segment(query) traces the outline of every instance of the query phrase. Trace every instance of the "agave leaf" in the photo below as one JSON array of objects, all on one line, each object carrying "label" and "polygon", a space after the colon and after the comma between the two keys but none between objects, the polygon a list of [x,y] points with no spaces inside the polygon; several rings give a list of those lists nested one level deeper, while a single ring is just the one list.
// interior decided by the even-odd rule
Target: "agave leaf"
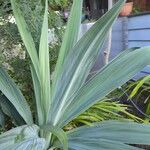
[{"label": "agave leaf", "polygon": [[8,146],[13,145],[15,142],[15,140],[18,134],[19,135],[21,133],[22,129],[23,129],[28,126],[21,126],[16,128],[15,128],[0,135],[0,141],[1,149],[3,150]]},{"label": "agave leaf", "polygon": [[7,147],[4,147],[6,148],[2,150],[45,150],[45,140],[41,138],[32,138],[27,140],[26,140],[19,143],[17,143]]},{"label": "agave leaf", "polygon": [[1,109],[0,107],[0,126],[4,127],[5,125],[5,115]]},{"label": "agave leaf", "polygon": [[123,0],[119,0],[115,6],[101,18],[94,24],[91,28],[77,43],[69,53],[66,58],[64,64],[65,65],[62,65],[63,69],[61,75],[56,84],[56,88],[54,92],[53,102],[54,102],[53,110],[52,114],[56,114],[52,121],[55,125],[58,121],[59,120],[63,110],[63,107],[67,104],[69,99],[71,95],[77,91],[84,83],[91,69],[94,64],[97,57],[98,56],[100,47],[104,44],[105,39],[109,30],[119,13],[125,1]]},{"label": "agave leaf", "polygon": [[74,94],[68,103],[63,109],[64,111],[65,109],[65,114],[62,113],[61,119],[59,123],[58,124],[62,126],[67,124],[70,121],[86,110],[94,104],[105,96],[116,88],[122,85],[130,79],[137,73],[145,67],[145,66],[150,64],[150,47],[146,47],[144,48],[138,49],[131,52],[126,55],[121,56],[123,57],[118,57],[115,59],[109,64],[103,68],[87,83]]},{"label": "agave leaf", "polygon": [[45,2],[45,11],[43,24],[41,34],[40,44],[39,51],[39,61],[40,67],[39,65],[40,73],[40,78],[41,92],[41,96],[42,102],[41,100],[41,105],[43,105],[45,118],[46,120],[45,119],[46,123],[48,118],[49,112],[49,110],[51,105],[50,88],[50,73],[49,58],[49,54],[48,37],[48,4],[47,0]]},{"label": "agave leaf", "polygon": [[69,145],[70,143],[69,147],[70,149],[79,150],[100,150],[98,149],[103,150],[112,150],[112,148],[116,150],[144,150],[142,149],[131,146],[129,146],[129,145],[114,141],[107,140],[103,139],[99,140],[86,140],[86,139],[84,140],[76,139],[74,140],[69,141]]},{"label": "agave leaf", "polygon": [[67,56],[69,52],[73,47],[76,43],[78,39],[78,36],[81,22],[82,10],[82,6],[83,0],[77,0],[73,1],[73,4],[70,15],[67,26],[65,34],[63,40],[59,55],[58,61],[56,67],[55,73],[55,77],[54,86],[56,83],[56,81],[60,75],[61,69],[62,71],[62,66],[66,57]]},{"label": "agave leaf", "polygon": [[2,92],[8,99],[16,109],[21,116],[27,124],[31,124],[33,123],[32,116],[30,109],[24,97],[19,89],[15,83],[11,80],[6,72],[1,68],[0,69],[0,91],[2,91]]},{"label": "agave leaf", "polygon": [[134,144],[149,145],[150,143],[150,128],[149,124],[139,124],[134,122],[124,121],[103,121],[105,122],[96,123],[91,126],[92,127],[86,126],[80,127],[68,132],[68,135],[69,141],[80,140],[82,141],[82,139],[89,140],[93,139],[94,140],[98,140],[96,141],[103,139],[112,141],[117,142],[129,144]]},{"label": "agave leaf", "polygon": [[47,125],[42,126],[42,128],[41,129],[47,133],[47,132],[51,133],[55,136],[56,136],[60,143],[61,143],[61,147],[60,145],[56,145],[54,146],[58,148],[63,147],[63,150],[68,150],[68,140],[66,132],[62,131],[64,130],[56,126],[51,126],[53,125],[49,124]]},{"label": "agave leaf", "polygon": [[21,148],[27,150],[25,149],[30,150],[32,145],[34,148],[35,146],[35,150],[37,147],[37,150],[39,149],[40,150],[38,147],[43,148],[45,144],[45,140],[41,138],[38,137],[39,128],[35,125],[30,126],[24,125],[25,126],[21,126],[10,130],[0,135],[0,140],[1,150],[10,150],[14,149],[16,150],[20,150]]},{"label": "agave leaf", "polygon": [[38,123],[39,125],[43,125],[44,121],[44,108],[42,104],[40,103],[42,103],[41,99],[42,101],[41,97],[42,99],[41,94],[41,93],[40,89],[41,91],[40,82],[35,71],[34,67],[31,65],[30,68],[33,81],[34,90],[36,102],[36,110],[37,108],[36,112],[37,110]]},{"label": "agave leaf", "polygon": [[36,47],[35,49],[35,44],[32,37],[30,31],[29,33],[28,27],[24,18],[19,7],[19,5],[17,1],[15,0],[11,0],[11,3],[13,11],[15,18],[19,31],[20,34],[27,50],[31,59],[36,72],[38,77],[39,77],[39,70],[38,65],[39,67],[39,62]]},{"label": "agave leaf", "polygon": [[16,125],[24,125],[25,123],[25,122],[16,109],[12,104],[7,98],[7,97],[3,95],[1,96],[0,97],[0,104],[1,108],[4,113],[5,114],[13,119],[14,119]]}]

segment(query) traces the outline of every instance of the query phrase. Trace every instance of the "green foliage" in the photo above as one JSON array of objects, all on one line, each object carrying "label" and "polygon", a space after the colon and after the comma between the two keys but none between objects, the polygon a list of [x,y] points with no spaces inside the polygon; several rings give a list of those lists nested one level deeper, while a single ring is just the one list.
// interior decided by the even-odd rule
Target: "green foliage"
[{"label": "green foliage", "polygon": [[49,4],[50,8],[55,9],[53,10],[58,10],[66,8],[68,5],[72,4],[72,0],[49,0]]},{"label": "green foliage", "polygon": [[140,14],[138,13],[142,12],[140,8],[138,6],[134,6],[133,9],[133,14]]},{"label": "green foliage", "polygon": [[[138,104],[139,100],[144,106],[145,104],[146,108],[144,112],[145,113],[148,115],[150,115],[150,75],[144,77],[143,78],[138,80],[139,81],[132,82],[126,87],[127,91],[128,91],[130,96],[129,98],[132,99],[136,99]],[[147,121],[149,121],[149,117],[148,119],[146,116],[144,116]]]},{"label": "green foliage", "polygon": [[[21,90],[25,96],[32,109],[32,113],[36,113],[35,110],[35,101],[31,101],[34,99],[33,87],[31,79],[30,66],[29,68],[30,62],[28,56],[25,51],[25,47],[22,41],[20,36],[12,14],[12,10],[11,5],[9,0],[7,1],[0,1],[0,13],[1,11],[0,18],[0,45],[1,43],[0,52],[0,64],[5,68],[6,68],[9,74],[14,80],[18,85]],[[25,20],[28,25],[28,31],[31,32],[33,39],[35,43],[36,49],[38,49],[40,38],[42,24],[44,11],[43,10],[44,6],[41,2],[40,0],[20,0],[17,4],[21,10],[22,14],[25,18]],[[64,30],[62,27],[64,25],[62,17],[60,13],[55,13],[54,11],[50,11],[49,18],[49,27],[50,29],[54,29],[54,35],[56,40],[51,42],[49,47],[51,58],[50,63],[52,67],[51,66],[51,71],[54,71],[54,69],[58,55],[59,50]]]},{"label": "green foliage", "polygon": [[130,106],[124,104],[120,104],[118,101],[114,101],[106,97],[102,100],[94,105],[82,114],[80,115],[71,122],[65,129],[68,130],[73,127],[77,127],[85,124],[86,125],[92,125],[92,123],[97,122],[103,121],[106,120],[125,120],[125,118],[131,119],[137,122],[143,122],[143,120],[135,116],[128,112],[131,110]]},{"label": "green foliage", "polygon": [[[37,113],[33,115],[23,95],[16,84],[10,78],[6,72],[0,67],[0,89],[7,99],[16,109],[27,125],[19,126],[0,135],[1,150],[13,150],[17,149],[28,150],[62,149],[66,150],[70,149],[79,150],[99,150],[97,149],[109,150],[113,149],[120,150],[120,149],[125,150],[127,149],[132,150],[138,149],[129,145],[134,144],[150,144],[150,124],[139,124],[127,121],[107,121],[90,124],[92,126],[82,126],[67,132],[62,129],[71,121],[83,113],[96,103],[102,101],[105,96],[112,91],[125,83],[144,67],[150,64],[150,47],[146,47],[139,49],[129,49],[125,51],[100,70],[89,81],[85,82],[88,75],[99,53],[99,49],[104,43],[107,36],[108,32],[125,2],[125,0],[119,0],[114,7],[95,23],[95,24],[78,42],[78,34],[81,21],[82,7],[82,1],[74,1],[71,11],[70,17],[62,44],[54,77],[50,83],[51,76],[49,62],[48,35],[48,4],[47,0],[45,4],[45,11],[41,30],[39,47],[37,50],[31,33],[29,32],[27,24],[17,3],[17,0],[11,0],[11,2],[18,29],[31,60],[30,68],[31,70],[35,95]],[[33,121],[35,117],[37,121]]]}]

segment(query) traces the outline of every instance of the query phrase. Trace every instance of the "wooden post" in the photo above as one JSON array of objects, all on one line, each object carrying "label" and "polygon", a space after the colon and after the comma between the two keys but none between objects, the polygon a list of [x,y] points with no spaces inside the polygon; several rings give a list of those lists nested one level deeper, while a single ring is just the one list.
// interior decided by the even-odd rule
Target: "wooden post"
[{"label": "wooden post", "polygon": [[[105,65],[109,63],[109,58],[111,49],[112,41],[112,28],[111,28],[108,35],[108,41],[106,49],[104,52],[104,63]],[[108,10],[110,10],[113,6],[113,0],[108,0]]]}]

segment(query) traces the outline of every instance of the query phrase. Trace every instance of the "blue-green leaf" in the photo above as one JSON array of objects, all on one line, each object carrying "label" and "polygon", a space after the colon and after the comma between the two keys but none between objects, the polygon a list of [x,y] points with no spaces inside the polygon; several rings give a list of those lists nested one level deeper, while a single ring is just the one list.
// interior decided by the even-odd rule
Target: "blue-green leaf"
[{"label": "blue-green leaf", "polygon": [[50,108],[51,104],[50,87],[50,73],[49,58],[49,54],[48,37],[48,1],[46,0],[45,3],[45,11],[43,24],[41,34],[40,44],[39,51],[39,59],[40,67],[39,65],[40,71],[40,77],[41,93],[41,105],[43,105],[45,113],[45,118],[47,123]]},{"label": "blue-green leaf", "polygon": [[39,130],[38,126],[34,125],[30,126],[24,125],[26,126],[21,126],[10,130],[0,135],[0,142],[1,150],[34,150],[44,150],[45,144],[45,140],[43,138],[39,138],[38,133],[39,135]]},{"label": "blue-green leaf", "polygon": [[130,79],[137,73],[145,67],[145,66],[150,64],[150,47],[146,47],[144,48],[138,49],[130,52],[125,55],[119,54],[122,56],[119,56],[102,69],[88,82],[73,95],[67,105],[64,106],[63,110],[65,110],[65,114],[61,116],[61,120],[58,121],[60,121],[62,126],[66,124],[74,118],[86,110],[113,90],[122,85]]},{"label": "blue-green leaf", "polygon": [[21,92],[17,86],[10,78],[6,72],[1,68],[0,69],[0,91],[2,91],[2,92],[8,99],[16,109],[25,121],[28,124],[32,124],[33,122],[33,120],[31,112],[29,106],[26,101],[24,97]]},{"label": "blue-green leaf", "polygon": [[38,69],[39,63],[37,51],[35,47],[35,43],[34,42],[31,34],[28,29],[28,27],[24,18],[19,7],[19,3],[15,0],[11,0],[11,3],[13,11],[19,32],[21,36],[27,50],[31,59],[36,72],[38,77],[39,77],[39,67]]},{"label": "blue-green leaf", "polygon": [[84,84],[87,77],[88,76],[91,69],[94,64],[97,57],[100,51],[100,49],[103,45],[109,29],[112,25],[119,13],[125,1],[123,0],[119,0],[115,6],[101,18],[94,24],[91,28],[75,45],[72,49],[67,56],[65,60],[64,65],[60,66],[63,68],[61,74],[56,83],[56,88],[54,89],[53,104],[52,110],[53,108],[52,114],[57,114],[52,119],[52,121],[54,125],[58,123],[61,116],[64,110],[65,105],[69,102],[70,98],[74,93],[78,91],[80,87]]},{"label": "blue-green leaf", "polygon": [[6,96],[2,95],[1,97],[0,95],[0,106],[5,115],[9,116],[13,121],[15,124],[16,125],[24,125],[25,123],[25,122],[16,109],[8,99]]},{"label": "blue-green leaf", "polygon": [[80,127],[68,132],[68,137],[70,142],[81,140],[81,142],[82,144],[82,140],[87,140],[91,141],[94,140],[98,142],[100,140],[107,140],[121,143],[130,144],[131,144],[150,145],[150,125],[148,124],[139,124],[134,122],[124,121],[103,121],[105,122],[96,123],[91,126],[86,126]]}]

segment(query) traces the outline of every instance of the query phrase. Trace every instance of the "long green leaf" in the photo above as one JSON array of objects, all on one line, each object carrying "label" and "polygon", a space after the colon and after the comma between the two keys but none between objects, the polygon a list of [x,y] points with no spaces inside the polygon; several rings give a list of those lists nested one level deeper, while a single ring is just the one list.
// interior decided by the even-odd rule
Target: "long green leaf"
[{"label": "long green leaf", "polygon": [[139,82],[135,87],[131,93],[129,98],[133,98],[137,93],[139,90],[144,84],[145,83],[149,81],[150,81],[150,75],[148,76],[147,76],[140,81]]},{"label": "long green leaf", "polygon": [[2,91],[2,92],[8,99],[13,105],[25,121],[27,124],[31,124],[33,123],[32,116],[29,106],[26,101],[24,97],[19,89],[15,83],[11,80],[6,72],[1,68],[0,69],[0,91]]},{"label": "long green leaf", "polygon": [[53,97],[54,104],[52,114],[56,114],[56,115],[52,120],[53,124],[55,125],[59,120],[63,110],[63,107],[67,104],[69,99],[71,95],[77,91],[84,83],[91,69],[94,64],[97,57],[100,51],[100,49],[104,43],[106,37],[109,30],[119,13],[125,1],[123,0],[119,0],[115,6],[100,19],[94,24],[91,28],[76,44],[68,55],[64,63],[62,73],[56,84],[56,88],[54,92],[55,93]]},{"label": "long green leaf", "polygon": [[40,139],[38,135],[39,129],[36,125],[29,126],[25,125],[26,126],[21,126],[10,130],[0,135],[0,140],[1,150],[19,150],[21,149],[28,150],[32,149],[31,150],[35,149],[36,150],[40,150],[44,149],[45,144],[45,140],[41,138]]},{"label": "long green leaf", "polygon": [[19,3],[15,0],[11,0],[11,3],[13,11],[15,18],[19,31],[20,34],[25,45],[31,59],[36,72],[38,77],[39,77],[39,68],[38,70],[39,62],[37,52],[36,47],[35,49],[35,44],[32,37],[30,31],[29,33],[28,27],[24,18],[19,7]]},{"label": "long green leaf", "polygon": [[42,104],[45,112],[45,122],[49,121],[48,120],[49,112],[51,104],[50,89],[50,73],[49,58],[49,54],[48,37],[48,4],[47,0],[46,0],[45,5],[45,11],[43,24],[42,29],[40,42],[39,53],[40,73],[40,77],[41,93],[41,106]]},{"label": "long green leaf", "polygon": [[44,121],[44,108],[42,104],[40,103],[42,103],[41,90],[40,82],[35,71],[34,67],[31,65],[30,68],[32,76],[33,84],[34,88],[34,92],[36,101],[37,116],[38,122],[39,125],[43,125]]},{"label": "long green leaf", "polygon": [[129,145],[114,141],[107,140],[103,139],[99,140],[91,140],[93,139],[87,140],[79,139],[79,140],[77,139],[75,140],[70,140],[69,143],[69,147],[70,149],[79,150],[113,150],[111,149],[118,150],[144,150],[136,147],[130,146]]},{"label": "long green leaf", "polygon": [[150,125],[148,124],[140,124],[129,121],[103,121],[105,122],[96,123],[91,126],[92,127],[86,126],[80,127],[68,132],[68,135],[69,141],[80,140],[88,140],[90,141],[95,140],[97,141],[102,139],[117,142],[128,144],[137,144],[146,145],[150,145]]},{"label": "long green leaf", "polygon": [[0,107],[0,126],[4,127],[5,125],[5,115]]},{"label": "long green leaf", "polygon": [[16,109],[12,104],[7,98],[7,97],[3,95],[1,96],[0,97],[0,104],[1,108],[5,115],[9,116],[9,118],[10,116],[12,120],[13,118],[13,122],[16,124],[14,125],[24,125],[25,123],[25,122]]},{"label": "long green leaf", "polygon": [[52,134],[57,137],[57,138],[61,144],[59,145],[55,145],[56,148],[60,148],[63,147],[63,150],[68,150],[68,140],[66,132],[62,131],[64,130],[56,126],[51,126],[53,125],[50,124],[42,126],[41,130],[42,128],[44,132],[45,130],[46,134],[48,132]]},{"label": "long green leaf", "polygon": [[63,109],[65,110],[65,114],[61,116],[60,125],[64,125],[77,116],[82,113],[90,107],[109,93],[116,88],[122,85],[130,79],[137,73],[145,67],[145,66],[150,64],[150,47],[147,47],[143,48],[132,51],[126,55],[121,56],[123,57],[118,57],[115,59],[109,64],[103,68],[87,83],[81,88],[80,88],[78,92],[73,95],[68,103]]},{"label": "long green leaf", "polygon": [[45,140],[41,138],[32,138],[27,140],[26,140],[22,142],[11,145],[12,146],[4,147],[6,148],[2,150],[45,150]]},{"label": "long green leaf", "polygon": [[82,12],[82,6],[83,0],[74,0],[73,3],[73,4],[70,15],[67,26],[65,34],[63,40],[59,55],[58,61],[56,66],[55,73],[55,80],[53,84],[54,84],[53,87],[55,86],[57,80],[60,75],[61,69],[62,71],[62,66],[66,57],[73,47],[76,43],[78,39],[78,36],[81,22]]}]

